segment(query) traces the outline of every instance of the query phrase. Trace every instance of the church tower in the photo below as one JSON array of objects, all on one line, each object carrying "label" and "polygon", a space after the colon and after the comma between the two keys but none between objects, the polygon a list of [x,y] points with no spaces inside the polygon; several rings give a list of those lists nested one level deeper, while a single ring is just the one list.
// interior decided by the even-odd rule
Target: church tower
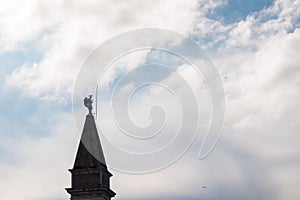
[{"label": "church tower", "polygon": [[110,189],[110,178],[112,175],[108,170],[105,160],[98,133],[93,114],[92,113],[92,100],[91,96],[84,98],[84,105],[89,109],[89,113],[86,117],[75,161],[73,168],[69,170],[72,175],[72,179],[71,183],[72,187],[66,189],[71,196],[70,200],[111,200],[111,198],[115,196],[115,192]]}]

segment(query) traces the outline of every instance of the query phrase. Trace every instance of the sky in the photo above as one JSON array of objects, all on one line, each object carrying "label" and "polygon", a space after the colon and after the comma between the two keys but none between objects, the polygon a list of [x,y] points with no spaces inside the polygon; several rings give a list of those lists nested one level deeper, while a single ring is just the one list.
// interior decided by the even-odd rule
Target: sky
[{"label": "sky", "polygon": [[[49,1],[30,0],[25,3],[17,0],[1,1],[0,14],[0,187],[0,198],[14,200],[53,200],[70,198],[64,189],[70,186],[70,175],[67,169],[72,168],[79,141],[79,134],[86,111],[82,105],[80,112],[74,114],[83,118],[78,128],[74,120],[73,96],[77,78],[85,61],[98,46],[114,36],[129,31],[144,28],[157,28],[175,31],[195,41],[208,55],[214,64],[222,80],[226,101],[225,121],[221,137],[211,154],[203,160],[199,160],[198,155],[212,111],[209,92],[204,81],[189,64],[169,54],[152,49],[147,49],[136,51],[122,57],[113,64],[104,76],[100,91],[98,126],[114,144],[130,151],[152,151],[160,147],[173,138],[181,119],[176,99],[168,92],[162,92],[163,89],[152,86],[139,91],[129,107],[131,120],[145,127],[161,117],[160,111],[148,114],[154,102],[163,106],[168,117],[161,137],[139,143],[120,134],[112,116],[110,95],[114,87],[125,73],[135,72],[142,64],[157,62],[172,66],[173,73],[168,72],[152,74],[140,72],[137,78],[120,88],[121,92],[134,87],[137,83],[150,77],[158,83],[169,84],[173,92],[187,96],[184,84],[178,81],[175,74],[180,74],[190,86],[197,100],[199,112],[199,124],[196,138],[188,150],[172,165],[151,173],[139,174],[125,173],[112,169],[113,176],[111,180],[112,189],[117,193],[116,200],[140,199],[154,200],[175,199],[193,200],[198,199],[213,200],[268,199],[281,200],[285,199],[296,200],[300,197],[300,149],[299,145],[300,77],[300,0],[224,0],[158,0],[130,1],[111,0],[63,1],[59,0]],[[192,101],[185,98],[179,103],[189,106]],[[86,92],[93,93],[90,87]],[[107,159],[111,156],[106,154]]]}]

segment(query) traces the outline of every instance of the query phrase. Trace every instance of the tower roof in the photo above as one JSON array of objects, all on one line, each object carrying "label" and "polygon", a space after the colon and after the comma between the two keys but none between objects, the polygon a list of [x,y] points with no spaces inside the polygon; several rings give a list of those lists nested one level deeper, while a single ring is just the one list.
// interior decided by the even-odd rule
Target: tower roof
[{"label": "tower roof", "polygon": [[102,165],[106,165],[104,155],[100,141],[97,129],[94,118],[94,117],[91,113],[86,116],[86,117],[83,129],[82,134],[75,161],[73,169],[80,169],[94,167],[98,167]]}]

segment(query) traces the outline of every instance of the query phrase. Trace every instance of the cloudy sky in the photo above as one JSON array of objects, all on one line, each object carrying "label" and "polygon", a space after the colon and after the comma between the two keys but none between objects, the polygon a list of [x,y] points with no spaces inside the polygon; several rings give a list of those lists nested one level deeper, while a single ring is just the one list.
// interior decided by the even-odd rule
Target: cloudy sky
[{"label": "cloudy sky", "polygon": [[[91,52],[103,42],[120,33],[141,28],[161,28],[178,32],[196,41],[207,53],[215,65],[223,82],[226,99],[226,116],[222,136],[211,154],[204,160],[198,160],[199,149],[211,114],[210,96],[203,80],[196,76],[191,66],[169,55],[153,50],[142,50],[125,56],[114,63],[103,78],[104,82],[100,89],[103,101],[99,103],[101,115],[97,122],[115,143],[130,151],[153,151],[172,138],[180,119],[175,117],[180,110],[172,108],[178,106],[172,96],[152,86],[141,91],[131,105],[131,119],[138,124],[149,125],[149,109],[142,109],[158,99],[172,118],[165,125],[166,131],[164,136],[148,143],[135,144],[130,140],[117,135],[117,129],[110,117],[111,111],[107,110],[110,92],[121,75],[137,68],[141,64],[155,62],[171,65],[176,73],[181,74],[191,86],[199,102],[200,117],[198,135],[189,150],[178,160],[167,168],[148,174],[130,174],[112,170],[112,188],[118,195],[114,198],[119,200],[136,199],[158,200],[171,199],[183,199],[187,200],[202,199],[212,200],[223,199],[233,200],[250,199],[298,200],[300,195],[300,134],[300,102],[300,0],[294,0],[201,0],[164,0],[124,1],[114,0],[62,1],[40,1],[32,0],[25,2],[15,0],[1,2],[0,15],[0,198],[14,200],[56,200],[70,198],[63,188],[70,187],[70,173],[66,170],[72,167],[79,139],[73,115],[73,96],[76,80],[83,63]],[[175,92],[184,88],[176,81],[174,73],[157,74],[153,77],[159,83],[169,83],[178,86]],[[140,74],[139,80],[149,76],[149,74]],[[134,87],[134,83],[123,88]]]}]

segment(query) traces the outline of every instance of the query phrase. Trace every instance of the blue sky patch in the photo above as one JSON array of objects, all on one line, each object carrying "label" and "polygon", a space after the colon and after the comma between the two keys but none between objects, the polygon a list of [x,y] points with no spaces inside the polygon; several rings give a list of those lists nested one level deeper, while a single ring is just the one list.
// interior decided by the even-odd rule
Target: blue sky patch
[{"label": "blue sky patch", "polygon": [[0,83],[3,83],[5,77],[11,73],[15,68],[20,67],[26,64],[27,65],[32,65],[33,63],[37,63],[42,60],[45,51],[41,51],[40,47],[39,46],[39,42],[40,38],[38,38],[33,40],[20,44],[20,49],[18,49],[14,51],[8,51],[0,52],[0,66],[1,64],[0,71]]},{"label": "blue sky patch", "polygon": [[274,0],[228,0],[226,4],[223,5],[216,8],[216,9],[209,13],[207,17],[212,19],[219,20],[226,24],[234,23],[242,20],[252,13],[259,11],[263,9],[271,6],[274,2]]}]

